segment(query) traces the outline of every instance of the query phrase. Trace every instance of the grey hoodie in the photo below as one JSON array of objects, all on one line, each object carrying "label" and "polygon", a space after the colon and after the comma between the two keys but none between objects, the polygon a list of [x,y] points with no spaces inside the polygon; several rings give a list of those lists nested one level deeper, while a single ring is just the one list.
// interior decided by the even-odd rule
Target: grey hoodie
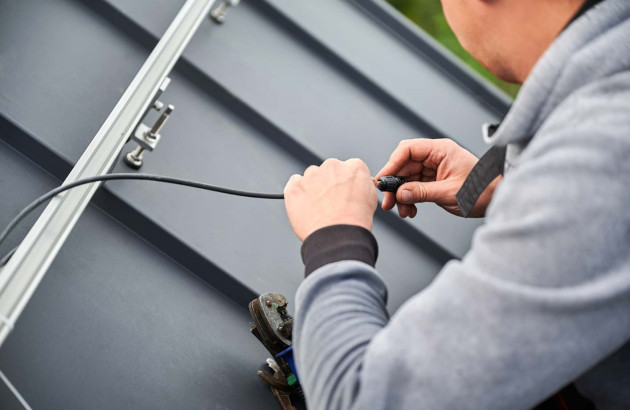
[{"label": "grey hoodie", "polygon": [[386,288],[378,272],[365,262],[341,261],[327,264],[309,275],[298,289],[294,341],[298,369],[310,409],[530,409],[571,382],[600,409],[630,409],[630,0],[607,0],[587,12],[562,33],[538,62],[500,128],[489,140],[490,144],[508,145],[507,172],[488,209],[486,223],[476,231],[472,248],[462,261],[450,261],[429,287],[405,303],[390,320],[386,311]]}]

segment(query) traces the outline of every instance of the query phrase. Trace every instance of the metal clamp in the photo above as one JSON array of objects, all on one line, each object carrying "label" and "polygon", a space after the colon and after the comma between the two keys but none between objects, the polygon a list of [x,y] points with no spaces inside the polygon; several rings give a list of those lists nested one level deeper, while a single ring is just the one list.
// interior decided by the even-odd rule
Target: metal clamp
[{"label": "metal clamp", "polygon": [[225,21],[227,13],[230,7],[236,7],[240,2],[240,0],[224,0],[222,4],[216,8],[211,12],[211,17],[216,23],[221,24]]},{"label": "metal clamp", "polygon": [[164,111],[156,121],[152,127],[150,127],[142,122],[152,108],[160,113],[165,104],[158,99],[170,83],[170,79],[167,77],[159,88],[154,97],[151,105],[144,114],[142,119],[129,139],[138,143],[137,148],[128,153],[124,157],[124,162],[132,168],[139,169],[143,164],[143,156],[145,151],[153,151],[162,137],[160,133],[174,109],[174,105],[168,105]]}]

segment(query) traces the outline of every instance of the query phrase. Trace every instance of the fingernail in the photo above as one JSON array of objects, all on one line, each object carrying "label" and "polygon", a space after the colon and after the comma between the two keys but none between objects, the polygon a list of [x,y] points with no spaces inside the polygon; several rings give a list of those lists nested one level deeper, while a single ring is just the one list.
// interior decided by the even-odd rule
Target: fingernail
[{"label": "fingernail", "polygon": [[401,196],[402,202],[406,203],[410,203],[412,199],[412,195],[411,191],[407,190],[403,190],[401,194]]}]

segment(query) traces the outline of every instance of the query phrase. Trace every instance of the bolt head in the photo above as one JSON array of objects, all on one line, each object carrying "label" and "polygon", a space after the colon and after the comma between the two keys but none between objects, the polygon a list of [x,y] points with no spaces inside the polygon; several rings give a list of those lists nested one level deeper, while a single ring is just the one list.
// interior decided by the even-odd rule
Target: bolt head
[{"label": "bolt head", "polygon": [[161,111],[164,106],[164,103],[158,100],[154,102],[153,107],[156,111]]},{"label": "bolt head", "polygon": [[216,23],[221,24],[225,21],[225,14],[221,13],[214,13],[213,11],[212,16],[213,19]]},{"label": "bolt head", "polygon": [[129,152],[129,153],[125,155],[124,160],[125,163],[130,167],[134,169],[140,169],[143,163],[143,162],[142,158],[139,158],[134,155],[133,156],[133,152]]}]

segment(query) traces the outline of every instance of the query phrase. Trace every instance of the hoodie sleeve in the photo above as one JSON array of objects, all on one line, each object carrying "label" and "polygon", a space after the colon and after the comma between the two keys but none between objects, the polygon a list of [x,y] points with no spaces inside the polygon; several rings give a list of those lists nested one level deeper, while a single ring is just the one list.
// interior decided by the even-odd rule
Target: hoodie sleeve
[{"label": "hoodie sleeve", "polygon": [[630,130],[627,113],[627,100],[587,99],[579,105],[560,112],[528,145],[517,167],[511,171],[497,189],[484,226],[476,232],[472,248],[462,261],[449,262],[431,285],[400,308],[389,321],[385,308],[386,288],[378,272],[362,261],[340,261],[320,266],[298,288],[294,341],[298,370],[310,409],[526,409],[535,406],[628,342],[630,338],[630,205]]}]

